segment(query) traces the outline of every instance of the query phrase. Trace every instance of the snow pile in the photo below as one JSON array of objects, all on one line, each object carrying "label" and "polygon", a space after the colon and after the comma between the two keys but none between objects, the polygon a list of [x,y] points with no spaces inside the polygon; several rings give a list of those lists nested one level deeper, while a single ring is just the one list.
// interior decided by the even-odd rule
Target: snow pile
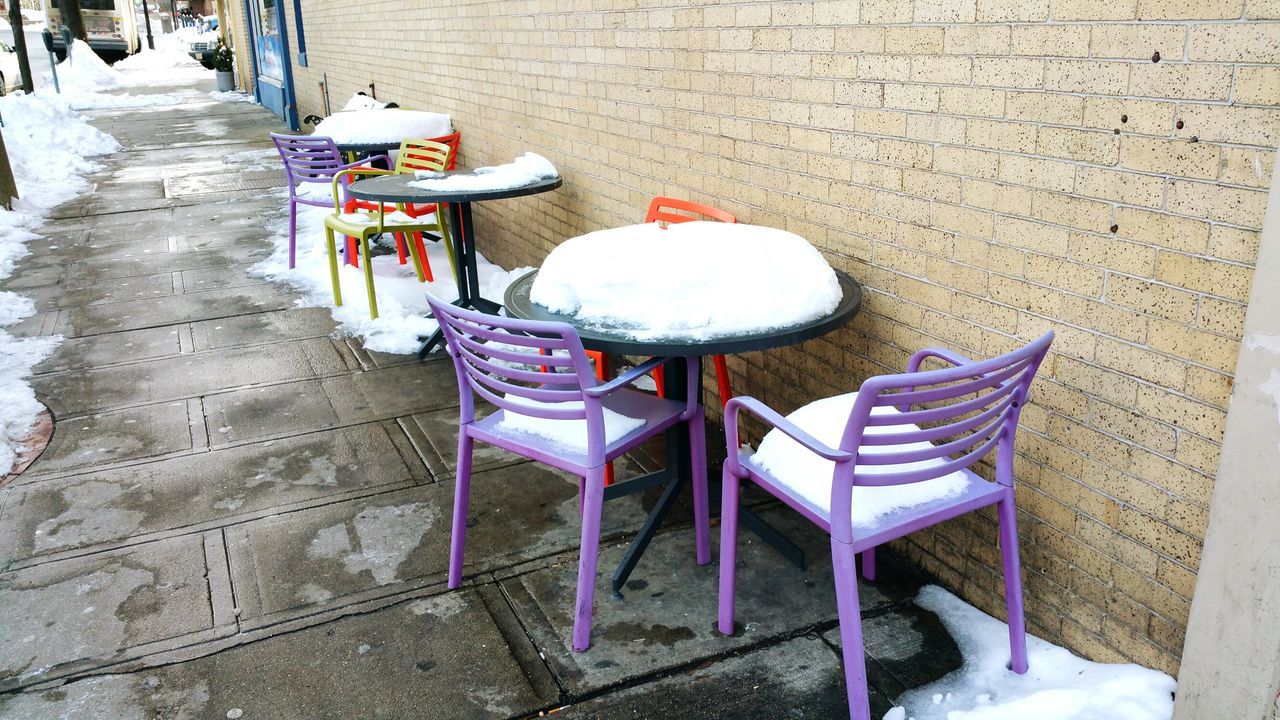
[{"label": "snow pile", "polygon": [[122,74],[99,58],[84,41],[77,39],[73,41],[70,56],[57,65],[57,77],[63,91],[74,90],[85,92],[95,92],[121,88],[128,84]]},{"label": "snow pile", "polygon": [[336,113],[322,120],[315,128],[314,135],[331,137],[338,144],[381,143],[398,143],[405,139],[435,138],[447,135],[453,132],[450,115],[428,112],[397,109],[371,109],[358,111]]},{"label": "snow pile", "polygon": [[253,95],[237,91],[209,91],[208,96],[212,99],[221,102],[257,104],[257,101]]},{"label": "snow pile", "polygon": [[528,151],[510,163],[494,166],[476,168],[471,174],[450,174],[433,171],[415,171],[417,180],[407,183],[413,187],[435,191],[496,191],[522,187],[544,179],[557,177],[558,173],[553,164],[543,156]]},{"label": "snow pile", "polygon": [[[417,352],[421,344],[419,337],[429,335],[437,329],[437,323],[428,317],[427,292],[449,302],[459,296],[444,247],[438,242],[426,241],[427,258],[434,275],[434,282],[422,283],[418,281],[411,261],[401,266],[395,253],[373,257],[373,267],[379,318],[371,321],[366,294],[363,270],[343,263],[341,235],[337,238],[340,282],[344,304],[340,307],[334,307],[322,218],[333,209],[298,205],[297,260],[295,269],[288,269],[288,212],[283,212],[273,224],[275,250],[271,257],[251,269],[255,275],[293,286],[303,294],[297,304],[308,307],[329,307],[343,334],[361,337],[365,348],[372,351],[407,354]],[[510,283],[533,269],[528,267],[506,272],[477,253],[479,282],[482,297],[501,302]],[[392,235],[384,235],[384,243],[393,243]],[[281,197],[286,198],[287,190],[281,190]],[[287,211],[287,200],[281,210]]]},{"label": "snow pile", "polygon": [[[533,435],[573,451],[585,454],[588,450],[587,420],[583,419],[547,419],[504,410],[502,419],[493,427],[497,431]],[[607,444],[628,436],[645,425],[647,420],[628,417],[607,408],[602,408],[605,430],[605,440]],[[524,407],[560,410],[580,410],[584,405],[580,402],[541,402],[515,395],[507,394],[506,399],[513,403]]]},{"label": "snow pile", "polygon": [[[85,192],[91,187],[84,176],[101,167],[88,158],[120,150],[120,146],[112,137],[89,125],[63,102],[42,93],[33,95],[12,95],[0,98],[0,114],[5,118],[4,139],[20,196],[11,211],[0,208],[0,279],[10,276],[16,262],[27,253],[25,243],[37,236],[33,231],[52,208]],[[40,408],[24,379],[32,367],[50,354],[62,338],[58,337],[19,339],[0,329],[0,476],[10,471],[16,451],[15,445],[30,431]],[[11,293],[0,293],[0,328],[8,327],[35,312],[32,302]]]},{"label": "snow pile", "polygon": [[1086,661],[1057,646],[1028,635],[1029,671],[1024,675],[1014,674],[1005,667],[1009,659],[1008,625],[977,610],[938,586],[925,586],[915,601],[917,605],[938,615],[964,655],[964,667],[934,683],[905,693],[901,698],[902,706],[891,711],[884,718],[909,716],[917,720],[1151,720],[1170,720],[1173,710],[1174,679],[1163,673],[1132,664],[1103,664]]},{"label": "snow pile", "polygon": [[61,92],[55,90],[50,73],[38,93],[75,110],[130,108],[179,104],[189,99],[179,94],[152,93],[136,95],[128,93],[110,93],[105,91],[133,87],[151,87],[174,81],[174,74],[191,73],[190,63],[203,72],[202,68],[183,53],[171,49],[141,52],[110,66],[105,63],[83,41],[75,40],[70,58],[57,65],[57,75]]},{"label": "snow pile", "polygon": [[671,338],[703,339],[791,326],[827,315],[835,309],[843,296],[835,274],[820,253],[800,236],[782,230],[752,225],[696,221],[662,226],[650,223],[594,232],[568,240],[549,253],[531,290],[531,299],[555,312],[575,314],[579,320],[625,326],[636,339]]},{"label": "snow pile", "polygon": [[[144,41],[142,50],[115,63],[113,67],[118,71],[140,71],[144,72],[165,71],[176,69],[191,69],[206,72],[201,64],[188,54],[186,47],[162,35],[154,50],[147,48]],[[212,40],[217,39],[216,32]]]},{"label": "snow pile", "polygon": [[[829,514],[834,463],[818,456],[779,430],[775,429],[767,433],[751,461],[766,470],[781,484],[794,491],[815,507]],[[856,486],[852,489],[851,515],[854,527],[866,527],[896,511],[957,496],[971,484],[963,472],[958,471],[932,480],[895,486],[876,487]],[[829,447],[838,448],[858,393],[854,392],[822,399],[808,404],[787,416],[790,421]],[[861,474],[882,474],[940,466],[947,462],[941,458],[902,464],[857,466],[856,471]],[[863,445],[861,453],[878,454],[928,448],[930,443],[919,442],[900,445]],[[888,434],[920,430],[915,424],[906,423],[897,425],[866,427],[865,434]],[[876,415],[897,415],[902,413],[891,407],[875,407],[872,412]]]},{"label": "snow pile", "polygon": [[49,356],[62,340],[61,336],[47,337],[16,338],[3,330],[34,313],[33,301],[10,292],[0,291],[0,478],[8,473],[16,463],[18,453],[25,449],[21,444],[33,428],[37,417],[43,409],[26,380],[34,366]]},{"label": "snow pile", "polygon": [[342,108],[342,112],[354,111],[382,109],[386,107],[387,103],[379,101],[363,93],[355,93]]}]

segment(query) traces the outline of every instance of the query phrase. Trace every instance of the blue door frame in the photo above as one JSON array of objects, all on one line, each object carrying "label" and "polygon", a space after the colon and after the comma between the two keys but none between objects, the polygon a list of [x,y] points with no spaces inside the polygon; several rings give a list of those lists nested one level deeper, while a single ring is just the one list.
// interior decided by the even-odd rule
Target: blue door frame
[{"label": "blue door frame", "polygon": [[248,29],[251,58],[256,76],[255,98],[296,132],[299,128],[298,116],[290,57],[287,24],[283,15],[283,0],[244,0]]}]

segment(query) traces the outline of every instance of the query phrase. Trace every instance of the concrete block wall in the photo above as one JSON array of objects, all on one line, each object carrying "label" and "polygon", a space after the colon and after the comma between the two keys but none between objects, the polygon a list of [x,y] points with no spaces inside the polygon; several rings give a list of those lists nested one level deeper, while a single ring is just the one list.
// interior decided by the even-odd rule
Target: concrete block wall
[{"label": "concrete block wall", "polygon": [[[807,238],[867,290],[865,308],[851,327],[798,347],[730,358],[736,386],[787,412],[816,397],[852,390],[868,375],[901,369],[914,349],[943,344],[979,358],[997,354],[1053,328],[1059,335],[1024,416],[1017,461],[1022,545],[1032,631],[1094,659],[1133,661],[1176,673],[1194,585],[1264,206],[1280,130],[1280,3],[1272,0],[876,0],[692,3],[667,0],[384,1],[302,0],[310,68],[294,67],[302,113],[321,112],[319,82],[326,73],[334,105],[374,82],[379,98],[451,114],[463,135],[463,164],[501,163],[528,149],[551,157],[567,180],[557,193],[479,208],[480,249],[501,265],[536,265],[564,238],[640,220],[648,199],[659,193],[715,203],[748,222],[784,227]],[[899,546],[976,605],[1004,616],[993,515],[978,515],[914,536]]]}]

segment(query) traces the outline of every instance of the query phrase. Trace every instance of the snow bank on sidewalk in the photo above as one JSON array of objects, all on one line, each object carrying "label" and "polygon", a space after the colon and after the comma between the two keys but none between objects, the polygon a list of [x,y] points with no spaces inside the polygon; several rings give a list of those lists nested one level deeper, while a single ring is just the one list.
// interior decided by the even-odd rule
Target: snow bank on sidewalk
[{"label": "snow bank on sidewalk", "polygon": [[[13,94],[0,99],[0,114],[5,118],[4,138],[19,195],[11,210],[0,209],[0,280],[12,275],[16,262],[28,253],[26,243],[37,237],[35,231],[52,208],[89,190],[86,175],[101,168],[89,158],[120,150],[120,146],[111,136],[89,125],[64,102],[41,93],[34,95]],[[12,468],[17,443],[31,430],[40,408],[26,380],[32,367],[50,354],[60,341],[61,337],[17,338],[4,330],[34,313],[34,304],[14,293],[0,293],[0,477]]]},{"label": "snow bank on sidewalk", "polygon": [[[422,343],[417,339],[436,331],[437,323],[428,317],[427,293],[448,301],[456,300],[458,293],[445,250],[439,242],[426,241],[427,258],[434,275],[434,282],[419,283],[411,261],[401,266],[395,253],[373,257],[373,270],[379,315],[377,321],[370,318],[363,271],[344,263],[341,253],[342,237],[338,236],[340,285],[344,304],[340,307],[334,306],[325,241],[323,218],[334,210],[303,205],[298,207],[296,268],[288,268],[288,235],[287,194],[281,193],[283,211],[273,224],[274,252],[270,258],[252,268],[251,274],[290,285],[303,293],[297,304],[304,307],[329,307],[341,334],[361,337],[365,349],[380,352],[407,354],[416,352]],[[481,296],[501,303],[509,284],[533,269],[527,268],[506,271],[477,253]],[[392,235],[383,235],[383,242],[394,248]]]},{"label": "snow bank on sidewalk", "polygon": [[193,75],[209,73],[175,44],[171,35],[157,37],[157,50],[144,50],[112,65],[105,64],[83,41],[74,41],[71,57],[56,65],[61,94],[56,91],[48,74],[38,93],[77,110],[129,108],[172,105],[188,101],[190,97],[175,93],[145,93],[139,94],[106,92],[113,90],[162,86],[176,82],[186,83]]},{"label": "snow bank on sidewalk", "polygon": [[1028,635],[1029,671],[1024,675],[1014,674],[1005,667],[1009,658],[1008,625],[985,614],[937,586],[925,586],[916,598],[916,605],[937,614],[959,646],[965,660],[962,668],[934,683],[904,693],[900,706],[887,713],[884,719],[949,720],[1170,720],[1173,710],[1174,679],[1164,673],[1132,664],[1106,664],[1087,661],[1058,646]]}]

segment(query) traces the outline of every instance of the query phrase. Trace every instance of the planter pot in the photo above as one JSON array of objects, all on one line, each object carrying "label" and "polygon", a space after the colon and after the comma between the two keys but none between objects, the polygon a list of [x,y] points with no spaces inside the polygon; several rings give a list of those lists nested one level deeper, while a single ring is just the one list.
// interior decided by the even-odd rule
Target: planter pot
[{"label": "planter pot", "polygon": [[217,89],[223,92],[234,90],[235,86],[234,79],[234,75],[232,71],[216,71]]}]

